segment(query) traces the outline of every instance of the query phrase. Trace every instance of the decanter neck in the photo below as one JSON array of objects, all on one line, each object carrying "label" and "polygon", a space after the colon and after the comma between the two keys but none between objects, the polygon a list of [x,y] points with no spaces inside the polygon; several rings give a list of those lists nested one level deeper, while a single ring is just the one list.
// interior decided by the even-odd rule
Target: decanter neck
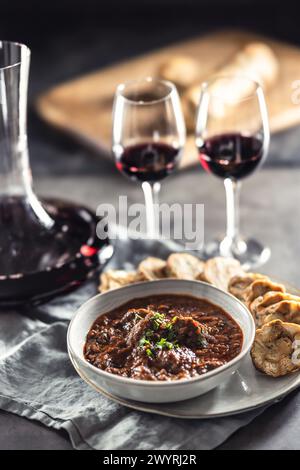
[{"label": "decanter neck", "polygon": [[30,51],[28,47],[22,44],[4,41],[0,41],[0,203],[5,206],[6,198],[12,199],[17,196],[21,198],[23,202],[36,221],[40,226],[48,229],[54,226],[54,222],[42,205],[32,190],[31,172],[29,162],[27,138],[27,100],[28,82],[30,59]]},{"label": "decanter neck", "polygon": [[0,44],[0,197],[7,195],[26,195],[32,193],[31,184],[31,173],[29,164],[27,140],[27,100],[28,80],[30,60],[30,50],[24,45],[20,45],[1,41]]}]

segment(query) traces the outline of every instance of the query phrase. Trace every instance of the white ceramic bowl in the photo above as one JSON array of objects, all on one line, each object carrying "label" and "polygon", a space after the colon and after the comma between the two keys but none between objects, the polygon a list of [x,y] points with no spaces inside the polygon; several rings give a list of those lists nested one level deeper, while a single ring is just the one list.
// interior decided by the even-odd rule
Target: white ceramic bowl
[{"label": "white ceramic bowl", "polygon": [[[248,353],[254,340],[255,330],[254,322],[250,313],[246,307],[234,297],[208,284],[197,281],[167,279],[157,281],[145,282],[127,286],[98,295],[94,297],[81,306],[70,323],[67,337],[68,349],[71,360],[77,371],[89,384],[98,387],[111,394],[124,398],[143,402],[162,403],[179,401],[189,399],[203,394],[216,387],[227,379],[240,366],[242,361]],[[219,306],[229,313],[240,326],[243,332],[243,345],[240,354],[226,364],[196,378],[162,382],[149,381],[126,378],[103,371],[88,363],[84,357],[83,350],[87,334],[94,321],[101,315],[133,299],[160,294],[184,294],[205,299]]]}]

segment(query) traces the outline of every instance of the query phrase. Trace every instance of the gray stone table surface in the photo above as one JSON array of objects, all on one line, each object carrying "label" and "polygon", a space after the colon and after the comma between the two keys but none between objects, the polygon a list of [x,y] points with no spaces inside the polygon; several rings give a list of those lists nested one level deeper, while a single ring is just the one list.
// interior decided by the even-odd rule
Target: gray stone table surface
[{"label": "gray stone table surface", "polygon": [[[254,235],[269,245],[272,250],[272,258],[263,268],[264,272],[299,286],[300,267],[298,258],[300,222],[300,208],[297,202],[300,189],[300,168],[277,167],[273,168],[266,167],[244,182],[241,198],[242,233]],[[83,202],[94,208],[101,202],[110,202],[117,205],[119,194],[127,194],[130,202],[142,201],[142,193],[137,184],[128,181],[116,172],[110,163],[98,163],[98,170],[93,175],[61,176],[50,176],[40,175],[36,178],[35,185],[39,194],[66,197],[74,201]],[[167,202],[196,202],[205,204],[205,235],[207,240],[223,232],[225,221],[225,207],[224,192],[221,180],[203,173],[200,168],[196,167],[172,176],[165,180],[162,187],[161,200]],[[289,431],[294,429],[292,421],[293,409],[296,392],[270,408],[249,425],[239,431],[224,444],[220,448],[247,449],[300,448],[294,441],[289,439]],[[69,449],[71,446],[66,436],[19,417],[0,412],[0,449],[34,448],[51,449]]]}]

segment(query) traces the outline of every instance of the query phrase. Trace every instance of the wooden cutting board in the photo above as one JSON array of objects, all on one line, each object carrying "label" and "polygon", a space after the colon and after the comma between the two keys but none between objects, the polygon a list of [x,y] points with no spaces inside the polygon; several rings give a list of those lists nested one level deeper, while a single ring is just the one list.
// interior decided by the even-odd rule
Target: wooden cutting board
[{"label": "wooden cutting board", "polygon": [[[159,65],[172,56],[186,55],[197,59],[203,68],[203,81],[232,58],[236,52],[252,41],[262,41],[271,46],[279,61],[280,71],[276,84],[267,92],[266,96],[270,119],[270,126],[272,133],[277,132],[300,123],[300,105],[292,103],[293,84],[296,80],[300,80],[300,48],[249,33],[228,30],[212,34],[177,44],[95,72],[76,79],[55,87],[38,98],[36,102],[36,106],[39,113],[48,123],[69,133],[81,141],[98,150],[101,155],[110,156],[111,136],[111,114],[114,91],[117,85],[122,82],[151,75],[156,76]],[[181,166],[187,166],[196,162],[197,155],[192,134],[188,139]]]}]

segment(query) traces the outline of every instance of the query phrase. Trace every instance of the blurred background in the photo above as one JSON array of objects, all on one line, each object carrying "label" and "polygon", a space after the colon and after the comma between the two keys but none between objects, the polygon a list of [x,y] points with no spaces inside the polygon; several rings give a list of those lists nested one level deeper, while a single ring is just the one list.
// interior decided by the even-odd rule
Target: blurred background
[{"label": "blurred background", "polygon": [[[29,97],[29,129],[31,160],[34,176],[45,174],[78,173],[103,171],[106,164],[86,149],[82,148],[71,139],[52,130],[37,117],[32,106],[34,99],[38,94],[59,83],[111,64],[186,38],[197,36],[226,27],[231,27],[255,31],[297,44],[300,44],[300,33],[296,1],[287,0],[280,2],[265,0],[86,0],[54,0],[50,2],[42,2],[38,0],[1,0],[0,29],[2,38],[26,43],[32,50],[32,58]],[[294,164],[295,160],[291,156],[297,143],[291,144],[287,153],[286,139],[292,135],[292,130],[284,133],[273,152],[278,153],[285,148],[285,159]]]}]

